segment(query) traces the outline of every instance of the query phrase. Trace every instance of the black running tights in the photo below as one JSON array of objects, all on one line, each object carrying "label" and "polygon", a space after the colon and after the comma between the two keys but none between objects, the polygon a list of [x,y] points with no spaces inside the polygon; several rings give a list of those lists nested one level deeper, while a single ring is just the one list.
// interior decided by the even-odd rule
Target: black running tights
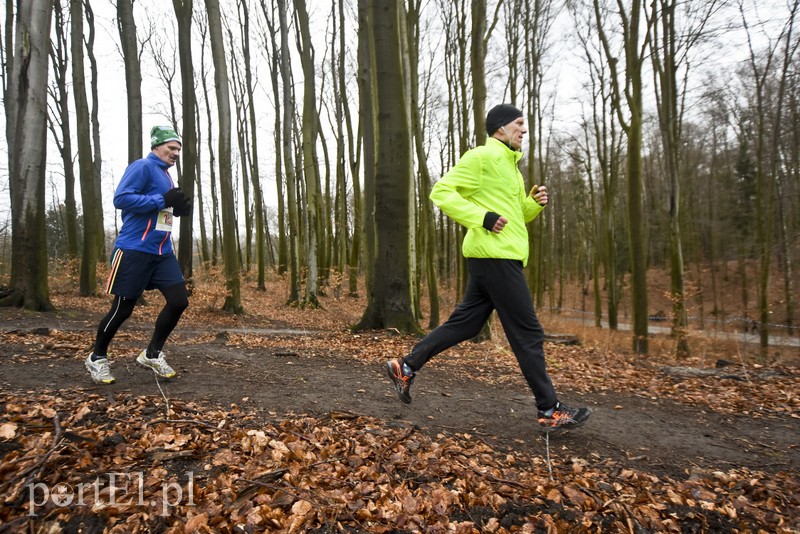
[{"label": "black running tights", "polygon": [[[183,312],[188,306],[188,294],[185,283],[181,283],[160,289],[166,300],[165,305],[157,317],[153,334],[148,349],[148,354],[157,354],[163,347],[168,337],[177,324]],[[127,298],[115,296],[110,311],[101,321],[98,329],[93,352],[94,356],[106,356],[108,347],[119,328],[131,315],[138,299]]]}]

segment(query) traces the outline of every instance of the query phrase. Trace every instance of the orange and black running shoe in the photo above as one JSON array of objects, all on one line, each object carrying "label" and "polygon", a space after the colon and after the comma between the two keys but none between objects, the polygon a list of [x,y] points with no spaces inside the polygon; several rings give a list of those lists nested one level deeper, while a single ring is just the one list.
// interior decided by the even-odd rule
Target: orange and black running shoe
[{"label": "orange and black running shoe", "polygon": [[560,402],[557,402],[550,415],[542,411],[538,412],[538,423],[547,430],[565,428],[575,428],[581,426],[590,418],[592,411],[590,407],[572,408]]},{"label": "orange and black running shoe", "polygon": [[388,374],[393,383],[397,393],[401,401],[406,404],[410,404],[412,400],[410,393],[410,388],[414,379],[414,375],[405,375],[402,368],[403,364],[402,358],[398,358],[387,362],[387,368]]}]

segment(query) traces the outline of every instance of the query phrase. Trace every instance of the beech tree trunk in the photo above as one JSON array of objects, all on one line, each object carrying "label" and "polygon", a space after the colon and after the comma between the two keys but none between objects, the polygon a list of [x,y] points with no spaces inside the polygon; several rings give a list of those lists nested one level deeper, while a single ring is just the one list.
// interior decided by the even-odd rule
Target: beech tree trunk
[{"label": "beech tree trunk", "polygon": [[[142,78],[136,27],[133,11],[133,0],[117,0],[117,22],[120,38],[120,42],[125,70],[125,78],[127,94],[126,102],[127,110],[128,164],[142,157],[143,128],[142,119],[142,96],[141,92]],[[180,17],[178,17],[180,31]],[[181,0],[172,0],[176,3]]]},{"label": "beech tree trunk", "polygon": [[307,201],[305,213],[307,218],[307,245],[306,256],[307,264],[306,289],[302,306],[319,307],[318,295],[319,289],[319,255],[322,248],[320,244],[322,234],[321,229],[321,197],[319,171],[317,160],[316,145],[319,127],[316,106],[315,72],[314,55],[305,0],[294,0],[300,36],[299,42],[304,80],[303,110],[302,115],[302,132],[303,172]]},{"label": "beech tree trunk", "polygon": [[233,196],[233,184],[231,160],[231,121],[228,74],[221,20],[219,0],[204,0],[208,14],[209,31],[213,61],[219,124],[219,167],[221,202],[223,238],[222,249],[227,293],[222,310],[238,314],[244,313],[241,298],[238,247],[236,227],[235,202]]},{"label": "beech tree trunk", "polygon": [[[198,154],[196,112],[196,99],[192,50],[192,22],[193,0],[173,0],[173,6],[176,16],[178,31],[178,48],[180,64],[182,109],[182,125],[180,133],[182,139],[181,162],[181,173],[178,184],[188,197],[194,197],[193,210],[197,210],[199,197],[194,195]],[[190,283],[193,275],[193,224],[194,218],[193,214],[179,218],[180,238],[178,245],[178,259],[184,278]]]},{"label": "beech tree trunk", "polygon": [[45,216],[45,177],[47,121],[47,109],[43,103],[47,101],[48,66],[50,43],[49,39],[53,5],[52,0],[28,0],[18,4],[13,67],[9,79],[6,105],[8,147],[10,155],[10,178],[12,221],[12,246],[11,293],[0,301],[0,305],[21,307],[34,311],[54,311],[49,296]]},{"label": "beech tree trunk", "polygon": [[84,235],[80,275],[80,296],[89,296],[95,293],[97,285],[96,271],[98,258],[96,212],[103,207],[96,204],[97,195],[95,188],[94,164],[92,154],[89,111],[86,90],[83,45],[83,0],[70,0],[73,95],[76,107],[76,135],[78,143],[78,158],[79,162]]},{"label": "beech tree trunk", "polygon": [[419,329],[413,313],[410,230],[411,218],[411,148],[404,78],[405,74],[401,54],[402,40],[399,17],[402,8],[400,0],[380,0],[373,2],[372,13],[373,20],[371,40],[375,53],[375,87],[377,91],[378,140],[375,199],[375,221],[377,232],[377,248],[374,271],[382,274],[374,278],[372,290],[368,296],[368,305],[356,329],[392,328],[408,333],[418,333]]}]

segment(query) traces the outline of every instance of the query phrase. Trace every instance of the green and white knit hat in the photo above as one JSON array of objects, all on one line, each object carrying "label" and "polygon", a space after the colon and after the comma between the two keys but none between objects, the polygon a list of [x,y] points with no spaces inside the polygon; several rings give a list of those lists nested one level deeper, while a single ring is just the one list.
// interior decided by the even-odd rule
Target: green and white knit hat
[{"label": "green and white knit hat", "polygon": [[181,140],[177,133],[169,126],[154,126],[151,130],[150,134],[151,138],[151,149],[159,145],[172,141],[176,141],[182,144]]}]

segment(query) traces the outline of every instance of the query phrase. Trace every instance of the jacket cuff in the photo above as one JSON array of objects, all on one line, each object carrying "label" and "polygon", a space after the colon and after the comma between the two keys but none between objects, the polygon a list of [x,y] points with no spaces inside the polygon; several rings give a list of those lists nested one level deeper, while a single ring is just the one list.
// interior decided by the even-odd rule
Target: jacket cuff
[{"label": "jacket cuff", "polygon": [[487,212],[484,218],[483,225],[484,228],[489,231],[493,231],[492,230],[495,224],[501,216],[500,215],[490,211],[491,212]]}]

